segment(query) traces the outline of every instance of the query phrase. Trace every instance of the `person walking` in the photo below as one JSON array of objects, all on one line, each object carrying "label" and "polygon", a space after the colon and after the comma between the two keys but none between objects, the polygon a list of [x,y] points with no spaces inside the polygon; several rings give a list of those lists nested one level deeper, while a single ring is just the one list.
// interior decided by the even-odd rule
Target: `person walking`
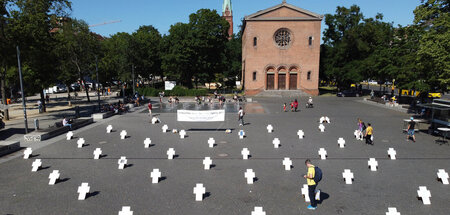
[{"label": "person walking", "polygon": [[373,145],[372,137],[373,135],[373,128],[370,123],[368,123],[368,127],[366,129],[365,136],[366,140],[366,144],[370,144]]},{"label": "person walking", "polygon": [[363,139],[363,131],[365,130],[365,126],[363,121],[359,118],[358,119],[358,132],[357,139],[362,141]]},{"label": "person walking", "polygon": [[413,117],[410,117],[411,121],[409,123],[408,121],[407,136],[407,140],[408,142],[411,137],[413,138],[413,142],[415,142],[415,134],[414,136],[415,128],[415,124],[416,124]]},{"label": "person walking", "polygon": [[152,117],[152,105],[150,100],[149,99],[148,105],[148,109],[150,117],[151,120]]},{"label": "person walking", "polygon": [[294,109],[296,113],[298,108],[299,103],[298,102],[296,98],[294,101]]},{"label": "person walking", "polygon": [[238,121],[240,121],[239,127],[240,126],[244,126],[244,116],[245,114],[242,108],[243,107],[240,107],[238,113]]},{"label": "person walking", "polygon": [[306,161],[305,159],[305,164],[307,167],[307,174],[303,176],[306,178],[308,187],[308,194],[310,201],[311,204],[308,206],[307,205],[307,209],[314,210],[317,208],[317,203],[315,193],[316,187],[317,189],[317,184],[315,180],[314,180],[316,172],[315,170],[315,166],[313,165],[309,159],[307,159]]}]

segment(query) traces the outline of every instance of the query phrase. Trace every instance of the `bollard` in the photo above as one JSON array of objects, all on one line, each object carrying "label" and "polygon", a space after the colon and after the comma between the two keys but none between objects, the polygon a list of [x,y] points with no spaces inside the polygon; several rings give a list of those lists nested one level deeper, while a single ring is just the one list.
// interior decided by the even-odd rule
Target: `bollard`
[{"label": "bollard", "polygon": [[39,120],[38,119],[34,119],[34,123],[35,131],[39,130]]},{"label": "bollard", "polygon": [[79,106],[76,106],[75,109],[75,118],[79,118]]}]

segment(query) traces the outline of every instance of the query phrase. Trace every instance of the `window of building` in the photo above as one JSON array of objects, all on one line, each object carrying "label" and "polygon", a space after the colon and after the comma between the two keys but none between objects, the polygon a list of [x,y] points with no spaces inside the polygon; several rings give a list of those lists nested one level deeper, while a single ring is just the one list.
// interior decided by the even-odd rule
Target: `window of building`
[{"label": "window of building", "polygon": [[313,37],[311,36],[310,35],[308,42],[309,46],[312,46]]},{"label": "window of building", "polygon": [[257,46],[257,37],[254,37],[253,40],[253,46]]},{"label": "window of building", "polygon": [[256,72],[257,71],[253,72],[253,81],[256,81]]},{"label": "window of building", "polygon": [[307,80],[311,80],[311,71],[308,71],[307,74]]},{"label": "window of building", "polygon": [[279,48],[288,48],[292,41],[291,34],[291,32],[287,29],[282,28],[282,29],[277,30],[274,35],[274,38],[275,42]]}]

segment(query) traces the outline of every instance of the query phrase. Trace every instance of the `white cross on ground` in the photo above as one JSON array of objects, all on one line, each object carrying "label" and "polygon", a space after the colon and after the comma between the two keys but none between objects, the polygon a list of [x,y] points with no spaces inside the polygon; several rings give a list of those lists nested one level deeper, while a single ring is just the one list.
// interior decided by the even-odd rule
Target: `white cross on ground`
[{"label": "white cross on ground", "polygon": [[146,138],[144,141],[144,146],[145,148],[149,148],[151,143],[151,139],[150,138]]},{"label": "white cross on ground", "polygon": [[278,138],[274,138],[273,142],[272,142],[274,146],[274,148],[279,148],[280,144],[280,140]]},{"label": "white cross on ground", "polygon": [[106,132],[108,133],[112,133],[111,132],[113,128],[112,125],[108,125],[106,128]]},{"label": "white cross on ground", "polygon": [[304,137],[304,132],[302,130],[298,130],[297,134],[299,137],[299,139],[303,139]]},{"label": "white cross on ground", "polygon": [[157,117],[153,117],[152,120],[152,124],[155,124],[160,121],[159,120]]},{"label": "white cross on ground", "polygon": [[401,215],[400,212],[399,213],[395,207],[388,207],[388,212],[386,212],[386,215]]},{"label": "white cross on ground", "polygon": [[168,158],[169,160],[174,158],[175,152],[174,148],[169,148],[167,152]]},{"label": "white cross on ground", "polygon": [[249,152],[248,148],[243,148],[243,150],[241,152],[242,155],[244,160],[247,160],[250,154],[250,150]]},{"label": "white cross on ground", "polygon": [[49,177],[50,181],[49,179],[49,185],[53,185],[55,184],[57,179],[59,179],[60,175],[59,170],[54,170],[52,171],[54,172],[50,173]]},{"label": "white cross on ground", "polygon": [[35,172],[36,172],[42,164],[41,159],[36,159],[32,164],[32,170],[30,171]]},{"label": "white cross on ground", "polygon": [[391,160],[396,160],[396,150],[393,149],[395,148],[389,148],[388,152],[387,150],[389,157],[390,155]]},{"label": "white cross on ground", "polygon": [[268,126],[267,124],[267,129],[268,133],[272,133],[273,131],[273,127],[270,123]]},{"label": "white cross on ground", "polygon": [[330,121],[330,118],[327,116],[325,116],[325,120],[329,125]]},{"label": "white cross on ground", "polygon": [[309,193],[308,185],[306,184],[305,183],[301,189],[301,192],[304,198],[305,198],[305,202],[310,202]]},{"label": "white cross on ground", "polygon": [[345,146],[345,140],[341,137],[340,137],[337,142],[340,148],[344,148]]},{"label": "white cross on ground", "polygon": [[350,169],[345,169],[343,173],[343,177],[345,180],[346,184],[352,184],[353,178],[354,178],[354,174],[352,173]]},{"label": "white cross on ground", "polygon": [[87,184],[89,183],[83,183],[78,187],[78,191],[77,192],[79,193],[78,200],[85,200],[86,194],[89,193],[90,189],[89,185]]},{"label": "white cross on ground", "polygon": [[371,171],[377,171],[378,165],[378,160],[377,162],[375,158],[370,158],[368,162],[369,168],[370,166]]},{"label": "white cross on ground", "polygon": [[209,148],[213,148],[215,143],[215,142],[214,138],[210,137],[208,140]]},{"label": "white cross on ground", "polygon": [[82,148],[85,142],[84,138],[81,138],[77,140],[77,146],[78,148]]},{"label": "white cross on ground", "polygon": [[327,156],[327,152],[324,148],[320,148],[318,152],[318,153],[323,161],[324,160],[325,160]]},{"label": "white cross on ground", "polygon": [[129,206],[123,206],[121,211],[119,211],[118,215],[133,215],[133,211],[131,211],[131,207]]},{"label": "white cross on ground", "polygon": [[203,200],[203,196],[206,192],[206,190],[202,183],[198,183],[197,183],[195,188],[194,186],[193,192],[195,195],[196,202],[197,201],[201,201]]},{"label": "white cross on ground", "polygon": [[101,148],[96,148],[93,153],[94,157],[94,159],[100,159],[100,157],[102,153],[102,152]]},{"label": "white cross on ground", "polygon": [[152,173],[151,171],[150,177],[152,178],[152,183],[154,184],[159,182],[159,178],[161,177],[161,171],[160,173],[159,169],[153,169]]},{"label": "white cross on ground", "polygon": [[124,169],[125,165],[126,167],[127,161],[127,160],[125,156],[121,156],[119,160],[118,161],[118,169]]},{"label": "white cross on ground", "polygon": [[321,117],[320,117],[319,121],[321,124],[325,122],[325,117],[323,116]]},{"label": "white cross on ground", "polygon": [[27,159],[28,159],[32,153],[32,150],[29,146],[28,149],[27,147],[25,151],[24,149],[24,157],[22,158]]},{"label": "white cross on ground", "polygon": [[283,163],[283,164],[285,168],[285,170],[291,170],[292,162],[292,160],[290,158],[286,157],[285,157],[282,163]]},{"label": "white cross on ground", "polygon": [[266,213],[267,212],[263,211],[263,207],[254,207],[254,211],[252,211],[251,215],[266,215]]},{"label": "white cross on ground", "polygon": [[424,205],[430,205],[431,203],[430,199],[431,197],[431,192],[425,187],[427,186],[419,186],[419,190],[417,191],[418,195],[422,200]]},{"label": "white cross on ground", "polygon": [[253,184],[255,176],[255,174],[252,169],[247,169],[244,175],[245,175],[246,180],[247,178],[247,183],[249,184]]},{"label": "white cross on ground", "polygon": [[73,133],[74,132],[70,131],[66,134],[66,139],[68,140],[72,139],[73,135]]},{"label": "white cross on ground", "polygon": [[162,132],[165,133],[167,132],[168,128],[167,124],[166,124],[162,126]]},{"label": "white cross on ground", "polygon": [[325,126],[322,124],[320,124],[319,127],[318,127],[321,132],[324,132],[325,130]]},{"label": "white cross on ground", "polygon": [[209,170],[211,166],[212,162],[211,158],[209,157],[205,157],[205,159],[203,161],[204,168],[205,170]]},{"label": "white cross on ground", "polygon": [[186,135],[186,131],[185,130],[181,130],[179,133],[181,139],[184,139]]},{"label": "white cross on ground", "polygon": [[245,135],[245,132],[242,130],[240,130],[238,134],[239,135],[239,139],[243,139]]},{"label": "white cross on ground", "polygon": [[122,140],[125,139],[127,135],[127,131],[126,130],[122,130],[120,134]]},{"label": "white cross on ground", "polygon": [[449,174],[444,170],[446,169],[439,169],[437,173],[438,178],[442,181],[443,184],[448,185],[449,183]]}]

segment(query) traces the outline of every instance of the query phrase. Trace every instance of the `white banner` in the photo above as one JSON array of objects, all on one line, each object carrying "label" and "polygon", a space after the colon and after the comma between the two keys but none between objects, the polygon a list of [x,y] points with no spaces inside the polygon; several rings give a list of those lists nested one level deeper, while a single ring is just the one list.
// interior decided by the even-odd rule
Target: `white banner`
[{"label": "white banner", "polygon": [[203,111],[183,110],[177,110],[177,121],[188,122],[210,122],[225,121],[225,110],[209,110]]}]

